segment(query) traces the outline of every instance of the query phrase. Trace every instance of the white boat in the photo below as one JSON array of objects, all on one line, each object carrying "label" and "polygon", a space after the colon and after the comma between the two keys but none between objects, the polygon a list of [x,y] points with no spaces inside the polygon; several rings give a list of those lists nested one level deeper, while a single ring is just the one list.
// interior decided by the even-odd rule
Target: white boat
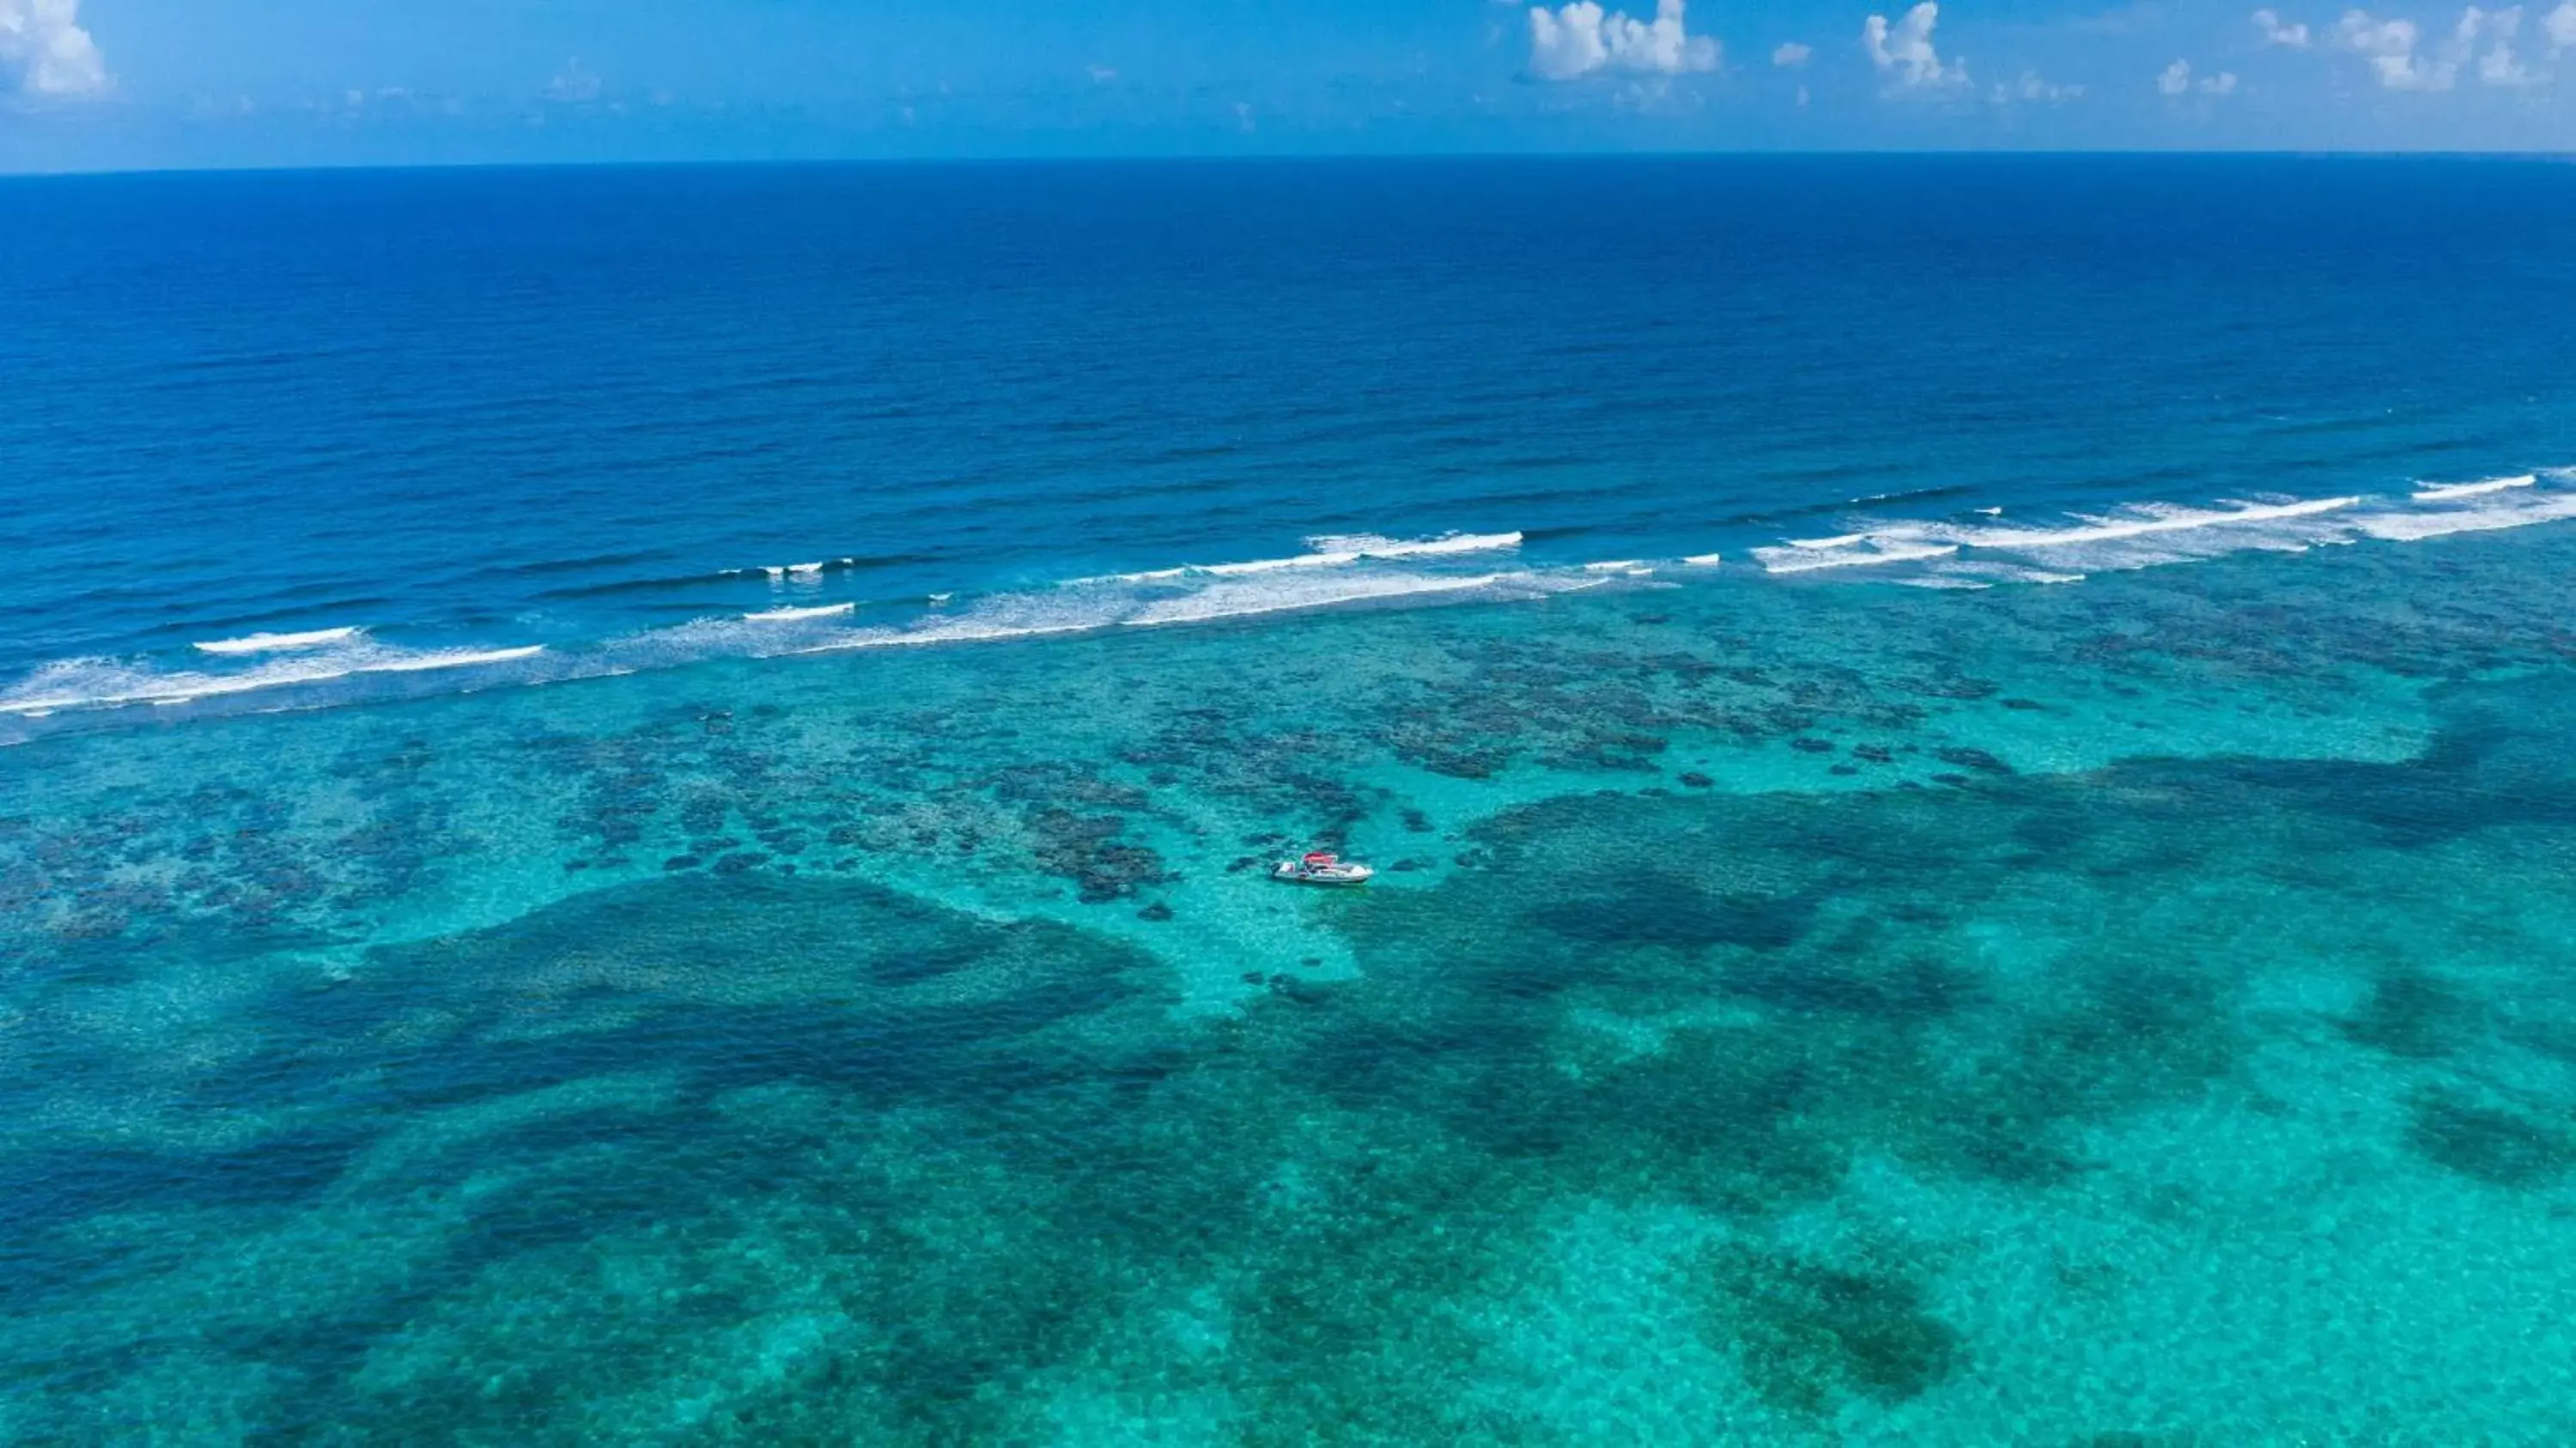
[{"label": "white boat", "polygon": [[1332,852],[1317,851],[1308,853],[1298,859],[1278,861],[1269,872],[1274,880],[1321,885],[1356,885],[1364,883],[1373,876],[1375,870],[1363,864],[1342,861]]}]

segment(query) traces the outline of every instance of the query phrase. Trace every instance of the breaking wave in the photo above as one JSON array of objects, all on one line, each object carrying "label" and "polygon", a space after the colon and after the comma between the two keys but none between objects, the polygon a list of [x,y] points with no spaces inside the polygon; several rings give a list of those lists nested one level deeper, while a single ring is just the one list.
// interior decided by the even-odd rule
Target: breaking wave
[{"label": "breaking wave", "polygon": [[2469,506],[2377,515],[2359,520],[2359,526],[2372,537],[2392,541],[2412,541],[2458,533],[2508,529],[2576,517],[2576,493],[2560,492],[2535,496],[2483,501]]},{"label": "breaking wave", "polygon": [[2259,551],[2290,552],[2369,539],[2408,542],[2462,532],[2516,528],[2576,517],[2576,491],[2542,486],[2542,474],[2529,473],[2458,483],[2421,483],[2404,495],[2258,499],[2195,505],[2142,502],[2036,520],[2008,519],[2001,508],[1979,508],[1943,519],[1850,519],[1843,534],[1783,540],[1751,550],[1761,569],[1772,575],[1833,574],[1935,588],[1983,587],[1999,583],[2067,583],[2085,576]]},{"label": "breaking wave", "polygon": [[744,621],[777,623],[796,622],[826,617],[843,616],[854,612],[857,606],[853,600],[836,603],[798,607],[786,607],[750,612],[743,615]]},{"label": "breaking wave", "polygon": [[363,632],[354,625],[291,633],[257,633],[237,638],[194,642],[193,648],[204,653],[219,655],[238,655],[305,650],[353,639]]},{"label": "breaking wave", "polygon": [[2411,495],[2418,502],[2445,501],[2514,489],[2536,486],[2538,480],[2536,474],[2523,474],[2476,481],[2450,484],[2425,484]]},{"label": "breaking wave", "polygon": [[1074,580],[1075,586],[1105,582],[1148,583],[1185,579],[1193,575],[1228,577],[1300,569],[1336,569],[1373,561],[1428,558],[1514,550],[1522,545],[1525,535],[1516,531],[1498,534],[1450,534],[1428,539],[1395,539],[1372,534],[1316,536],[1305,540],[1310,552],[1285,557],[1210,564],[1189,565]]},{"label": "breaking wave", "polygon": [[44,665],[0,695],[0,713],[38,719],[61,712],[141,705],[172,706],[267,691],[289,690],[367,677],[484,670],[536,660],[548,652],[543,644],[476,649],[404,649],[375,642],[359,633],[344,637],[337,648],[303,644],[291,655],[232,672],[156,668],[150,661],[82,657]]},{"label": "breaking wave", "polygon": [[[1126,629],[1211,624],[1331,608],[1395,608],[1526,600],[1597,589],[1673,587],[1658,575],[1730,572],[1717,552],[1582,561],[1526,559],[1518,531],[1408,538],[1359,533],[1308,538],[1301,554],[1140,570],[980,593],[945,592],[886,599],[836,598],[872,560],[850,557],[728,571],[737,590],[767,580],[766,607],[745,598],[729,610],[613,636],[508,641],[500,646],[402,646],[357,625],[200,640],[163,657],[65,659],[44,665],[0,691],[0,742],[16,742],[58,726],[31,722],[146,706],[207,712],[324,706],[441,692],[625,674],[713,659],[978,643]],[[1884,582],[1937,591],[2074,584],[2094,574],[2256,551],[2289,552],[2368,540],[2402,543],[2576,518],[2576,470],[2544,469],[2472,481],[2415,483],[2408,492],[2196,504],[2138,503],[2037,517],[1997,507],[1971,507],[1941,518],[1846,517],[1840,532],[1772,540],[1748,550],[1759,574],[1820,580]]]},{"label": "breaking wave", "polygon": [[[970,596],[949,592],[867,606],[889,622],[855,626],[862,599],[792,602],[605,638],[478,648],[404,648],[352,627],[206,641],[194,645],[209,664],[185,667],[165,658],[80,658],[47,664],[0,693],[0,716],[25,721],[137,706],[251,707],[314,707],[421,693],[420,676],[449,672],[444,689],[534,683],[623,674],[723,657],[760,657],[879,647],[973,643],[1133,627],[1186,625],[1344,606],[1390,607],[1474,599],[1533,598],[1616,580],[1581,569],[1495,571],[1493,558],[1519,548],[1523,535],[1505,532],[1407,539],[1368,534],[1310,538],[1309,552],[1285,557],[1157,569]],[[730,576],[821,590],[829,574],[855,571],[866,560],[842,559],[731,570]],[[1614,578],[1642,577],[1651,567],[1622,561]]]}]

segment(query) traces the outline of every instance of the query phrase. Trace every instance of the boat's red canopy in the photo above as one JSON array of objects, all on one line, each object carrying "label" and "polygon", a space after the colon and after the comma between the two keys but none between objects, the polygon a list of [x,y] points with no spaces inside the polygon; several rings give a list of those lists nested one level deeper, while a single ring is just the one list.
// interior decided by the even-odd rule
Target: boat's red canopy
[{"label": "boat's red canopy", "polygon": [[1333,852],[1316,851],[1307,853],[1303,858],[1303,862],[1309,866],[1328,865],[1336,863],[1337,857]]}]

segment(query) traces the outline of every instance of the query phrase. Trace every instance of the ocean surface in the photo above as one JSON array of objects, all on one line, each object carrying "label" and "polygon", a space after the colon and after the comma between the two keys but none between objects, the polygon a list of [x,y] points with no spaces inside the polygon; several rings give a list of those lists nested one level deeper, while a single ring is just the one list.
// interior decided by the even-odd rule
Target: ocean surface
[{"label": "ocean surface", "polygon": [[[1470,1443],[2550,1445],[2576,1441],[2576,338],[2576,167],[2543,161],[1883,157],[307,173],[0,180],[0,1399],[0,1441],[35,1443]],[[1323,845],[1379,867],[1364,891],[1273,885],[1266,861]]]}]

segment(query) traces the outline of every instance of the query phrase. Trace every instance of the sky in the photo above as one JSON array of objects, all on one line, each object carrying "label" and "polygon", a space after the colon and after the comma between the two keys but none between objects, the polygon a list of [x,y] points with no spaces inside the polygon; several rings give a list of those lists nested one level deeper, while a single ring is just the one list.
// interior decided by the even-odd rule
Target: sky
[{"label": "sky", "polygon": [[2218,0],[1922,0],[1563,0],[968,0],[892,5],[863,0],[0,0],[0,170],[924,157],[1877,149],[2280,149],[2576,151],[2576,0],[2487,8],[2402,0],[2372,10],[2279,0],[2269,9]]}]

